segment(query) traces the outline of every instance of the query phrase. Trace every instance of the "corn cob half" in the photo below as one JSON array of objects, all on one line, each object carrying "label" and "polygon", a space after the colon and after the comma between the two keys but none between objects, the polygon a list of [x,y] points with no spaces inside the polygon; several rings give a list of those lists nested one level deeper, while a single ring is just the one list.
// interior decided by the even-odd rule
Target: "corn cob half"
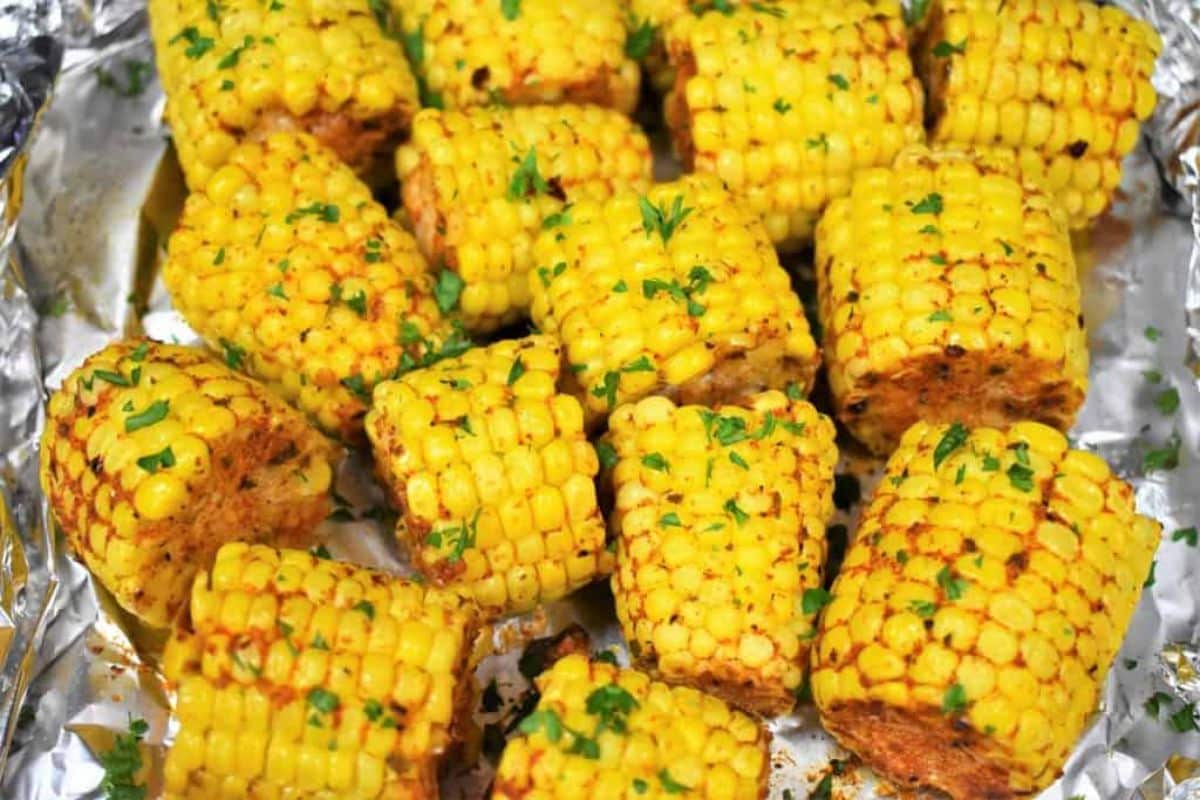
[{"label": "corn cob half", "polygon": [[1007,430],[919,423],[908,430],[891,459],[832,589],[832,599],[822,615],[812,674],[812,689],[823,723],[841,742],[900,785],[936,787],[955,798],[1005,798],[1034,793],[1053,781],[1096,705],[1098,693],[1130,619],[1160,536],[1158,524],[1135,513],[1132,490],[1097,455],[1069,449],[1064,435],[1037,423],[1020,422]]},{"label": "corn cob half", "polygon": [[557,336],[565,346],[570,371],[567,382],[594,421],[623,402],[661,393],[685,402],[711,403],[736,400],[766,388],[781,388],[793,381],[805,392],[814,376],[818,356],[802,308],[758,218],[744,212],[712,176],[690,176],[676,182],[655,185],[644,195],[626,189],[603,202],[579,201],[561,226],[542,232],[535,246],[535,269],[530,276],[533,321],[545,332]]},{"label": "corn cob half", "polygon": [[777,3],[740,5],[725,13],[708,12],[698,19],[681,17],[666,34],[668,53],[677,78],[664,103],[676,148],[688,169],[717,175],[745,207],[762,217],[772,240],[783,249],[795,249],[811,241],[815,222],[828,201],[847,193],[855,170],[889,163],[905,145],[924,142],[923,94],[908,56],[908,38],[899,3],[894,0],[857,1],[831,6],[823,0],[789,0]]},{"label": "corn cob half", "polygon": [[415,121],[412,140],[397,152],[397,170],[402,179],[404,206],[423,251],[431,263],[442,263],[463,285],[459,306],[468,329],[486,332],[526,316],[530,302],[528,274],[533,265],[533,243],[540,229],[553,229],[569,217],[572,204],[579,199],[604,200],[622,186],[643,190],[651,181],[651,159],[647,139],[630,120],[617,112],[593,106],[566,105],[439,112],[432,109],[421,112]]},{"label": "corn cob half", "polygon": [[389,0],[402,21],[408,56],[422,86],[424,105],[450,109],[481,105],[519,105],[583,103],[605,106],[630,114],[637,102],[640,74],[637,63],[625,55],[624,5],[618,0]]},{"label": "corn cob half", "polygon": [[231,543],[221,548],[210,571],[197,575],[192,590],[189,618],[169,642],[164,657],[164,674],[177,692],[175,712],[180,728],[164,767],[166,800],[206,800],[210,798],[291,798],[301,800],[437,797],[437,765],[471,707],[470,675],[479,626],[474,607],[461,598],[381,573],[319,558],[307,552]]},{"label": "corn cob half", "polygon": [[825,524],[832,513],[833,468],[837,460],[833,424],[810,404],[773,391],[753,397],[747,407],[678,406],[659,396],[619,407],[610,418],[608,436],[616,462],[611,475],[616,497],[613,524],[618,540],[618,567],[612,579],[618,617],[636,662],[666,681],[697,686],[738,706],[767,715],[786,713],[793,705],[804,674],[814,618],[824,596],[821,579],[825,556]]},{"label": "corn cob half", "polygon": [[561,351],[550,337],[536,336],[520,340],[504,340],[378,386],[366,425],[379,474],[403,516],[396,533],[406,540],[416,568],[438,584],[464,587],[490,613],[520,612],[564,595],[611,571],[611,557],[606,550],[604,523],[597,506],[593,478],[598,470],[597,458],[584,433],[582,409],[574,397],[556,392]]},{"label": "corn cob half", "polygon": [[389,34],[388,21],[372,11],[378,5],[364,0],[269,0],[226,0],[202,3],[191,0],[150,0],[150,20],[158,67],[167,98],[167,114],[183,171],[192,190],[203,188],[212,174],[229,159],[239,141],[258,138],[278,130],[304,130],[314,135],[362,174],[372,174],[384,167],[391,148],[407,131],[412,114],[418,109],[417,88],[401,47]]},{"label": "corn cob half", "polygon": [[1055,0],[996,3],[989,0],[945,0],[934,4],[918,54],[918,67],[929,89],[933,142],[1015,152],[1021,175],[1044,186],[1067,211],[1072,228],[1084,227],[1107,208],[1121,179],[1121,162],[1138,142],[1139,123],[1152,113],[1157,98],[1150,78],[1163,43],[1153,28],[1115,5],[1100,6],[1089,0]]},{"label": "corn cob half", "polygon": [[493,787],[492,800],[543,799],[565,797],[619,798],[685,796],[707,800],[752,800],[765,797],[769,767],[767,753],[769,734],[758,721],[730,708],[720,700],[690,688],[668,686],[634,670],[621,670],[577,654],[566,656],[536,680],[540,698],[537,708],[519,724],[520,735],[510,739],[503,753]]},{"label": "corn cob half", "polygon": [[166,626],[184,604],[194,572],[208,563],[220,544],[234,538],[301,544],[327,514],[335,448],[297,413],[252,381],[229,370],[199,350],[144,341],[126,341],[111,345],[87,359],[50,398],[41,447],[41,482],[56,519],[75,552],[124,608],[153,626]]},{"label": "corn cob half", "polygon": [[1049,195],[1009,176],[1013,159],[1000,152],[983,157],[914,148],[902,154],[892,167],[863,171],[856,177],[850,196],[833,201],[818,227],[816,249],[819,302],[830,385],[840,419],[876,453],[887,453],[915,420],[1001,425],[1011,420],[1034,419],[1066,430],[1083,400],[1087,384],[1087,355],[1078,281],[1064,215]]},{"label": "corn cob half", "polygon": [[436,293],[434,283],[411,235],[395,224],[348,167],[306,134],[279,133],[262,142],[245,142],[203,188],[190,195],[170,242],[162,275],[176,307],[228,364],[258,378],[310,416],[324,430],[354,443],[362,439],[362,420],[375,382],[447,355],[458,355],[470,344],[441,312],[450,302]]}]

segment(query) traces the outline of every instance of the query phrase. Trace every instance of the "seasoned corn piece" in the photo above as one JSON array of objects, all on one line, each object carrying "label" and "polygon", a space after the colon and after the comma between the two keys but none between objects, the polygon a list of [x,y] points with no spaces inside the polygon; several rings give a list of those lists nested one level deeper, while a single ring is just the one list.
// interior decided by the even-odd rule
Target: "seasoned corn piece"
[{"label": "seasoned corn piece", "polygon": [[441,313],[431,277],[411,235],[395,224],[352,172],[308,135],[279,133],[262,142],[245,142],[205,186],[190,196],[169,243],[163,278],[174,302],[189,324],[232,366],[253,375],[312,418],[325,431],[357,444],[362,438],[362,422],[374,383],[403,371],[464,350],[470,343]]},{"label": "seasoned corn piece", "polygon": [[574,654],[563,658],[536,680],[540,698],[536,709],[521,722],[518,733],[510,737],[500,761],[491,796],[495,800],[571,797],[604,798],[665,798],[678,795],[701,800],[753,800],[766,797],[769,764],[768,755],[769,733],[758,721],[697,690],[657,683],[641,672],[588,661],[584,655]]},{"label": "seasoned corn piece", "polygon": [[612,580],[618,618],[637,662],[666,681],[693,685],[739,706],[766,715],[785,713],[793,707],[806,664],[814,617],[824,597],[821,578],[825,555],[825,525],[832,513],[833,468],[837,460],[833,423],[808,403],[772,390],[752,398],[747,407],[676,406],[667,398],[653,397],[619,407],[609,419],[615,502],[613,525],[618,537],[618,566]]},{"label": "seasoned corn piece", "polygon": [[1089,0],[1049,0],[997,3],[987,0],[944,0],[933,5],[925,34],[917,49],[918,68],[929,90],[933,142],[1015,153],[1020,175],[1043,185],[1067,211],[1072,228],[1082,228],[1108,208],[1121,177],[1121,162],[1139,141],[1139,123],[1151,115],[1157,98],[1150,78],[1163,43],[1152,26],[1114,5],[1099,6]]},{"label": "seasoned corn piece", "polygon": [[603,203],[583,199],[572,208],[569,221],[540,235],[533,252],[539,268],[531,273],[532,317],[541,330],[559,337],[567,350],[570,389],[579,395],[593,421],[622,403],[661,393],[685,403],[732,402],[766,388],[781,388],[793,381],[806,391],[814,376],[818,354],[802,309],[759,220],[743,211],[712,176],[689,176],[679,181],[655,185],[646,195],[624,190]]},{"label": "seasoned corn piece", "polygon": [[465,588],[483,608],[494,614],[524,611],[567,594],[611,570],[611,557],[605,548],[605,527],[597,505],[593,478],[598,470],[597,458],[584,433],[582,408],[574,398],[557,392],[555,385],[560,369],[560,348],[551,337],[534,336],[521,340],[504,340],[378,386],[366,425],[380,478],[403,513],[396,534],[406,541],[415,567],[438,584]]},{"label": "seasoned corn piece", "polygon": [[219,546],[233,539],[301,544],[329,511],[328,495],[336,449],[298,414],[254,382],[235,373],[197,349],[133,340],[113,344],[88,358],[50,398],[41,447],[41,482],[55,518],[76,554],[125,609],[154,627],[167,626],[185,602],[193,574],[209,562]]},{"label": "seasoned corn piece", "polygon": [[1046,193],[1008,177],[1003,154],[980,157],[913,148],[900,155],[893,167],[865,170],[856,177],[850,196],[833,201],[818,227],[816,249],[819,307],[829,379],[838,415],[854,435],[879,454],[889,453],[907,427],[917,420],[1002,425],[1011,420],[1032,419],[1063,429],[1069,428],[1086,392],[1088,362],[1076,268],[1063,213]]},{"label": "seasoned corn piece", "polygon": [[651,179],[650,149],[646,138],[626,116],[600,107],[566,105],[505,109],[474,109],[456,112],[422,111],[415,121],[412,141],[397,152],[397,170],[402,179],[404,206],[425,256],[453,273],[442,280],[462,287],[458,305],[468,329],[485,332],[527,316],[530,301],[528,272],[534,267],[533,242],[540,230],[553,229],[570,216],[572,204],[580,199],[605,200],[618,188],[646,189]]},{"label": "seasoned corn piece", "polygon": [[625,54],[624,6],[620,0],[389,0],[401,19],[409,59],[420,81],[424,106],[453,109],[482,105],[526,105],[588,102],[630,113],[636,105],[640,80],[639,65]]},{"label": "seasoned corn piece", "polygon": [[278,130],[303,130],[312,134],[363,175],[379,174],[395,141],[406,133],[418,105],[416,84],[400,47],[368,0],[209,0],[149,0],[149,12],[157,64],[167,98],[166,115],[187,182],[193,190],[203,189],[215,171],[228,161],[240,141],[259,138]]},{"label": "seasoned corn piece", "polygon": [[665,101],[665,113],[677,149],[688,170],[717,175],[747,209],[761,216],[772,240],[783,249],[795,249],[810,242],[819,213],[831,199],[845,195],[856,170],[889,163],[905,145],[924,142],[923,95],[909,59],[907,32],[897,0],[857,1],[831,5],[824,0],[789,0],[777,3],[741,5],[727,13],[708,13],[698,19],[683,17],[667,32],[667,48],[677,78]]},{"label": "seasoned corn piece", "polygon": [[480,626],[474,606],[464,599],[379,572],[322,559],[304,551],[232,544],[222,547],[211,570],[195,577],[189,618],[169,642],[164,656],[164,673],[178,694],[174,712],[180,728],[165,764],[165,800],[208,800],[215,797],[286,798],[309,800],[387,798],[438,798],[437,766],[470,711],[473,658]]},{"label": "seasoned corn piece", "polygon": [[1159,538],[1159,524],[1135,513],[1133,491],[1092,453],[1070,450],[1063,434],[1037,423],[1020,422],[1005,430],[919,423],[906,432],[863,516],[820,621],[820,633],[813,652],[812,690],[824,725],[839,741],[901,786],[937,788],[956,798],[1007,798],[1032,794],[1052,783],[1095,709],[1100,689],[1136,605]]}]

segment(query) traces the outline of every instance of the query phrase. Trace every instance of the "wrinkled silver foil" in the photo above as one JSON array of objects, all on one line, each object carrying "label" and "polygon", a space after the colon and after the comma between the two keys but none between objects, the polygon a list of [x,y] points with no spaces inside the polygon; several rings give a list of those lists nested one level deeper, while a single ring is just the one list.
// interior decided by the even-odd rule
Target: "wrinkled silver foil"
[{"label": "wrinkled silver foil", "polygon": [[[37,448],[44,396],[89,354],[115,339],[140,332],[165,341],[196,341],[174,310],[157,276],[158,261],[184,194],[165,127],[143,6],[128,0],[19,0],[0,7],[0,447],[0,796],[6,800],[100,797],[101,755],[135,717],[150,723],[143,749],[149,798],[158,796],[162,758],[173,735],[167,694],[151,662],[142,660],[146,636],[68,554],[54,533],[37,483]],[[1112,212],[1076,242],[1092,353],[1090,395],[1072,434],[1078,445],[1099,453],[1136,486],[1139,509],[1165,526],[1154,581],[1146,590],[1103,692],[1101,708],[1071,757],[1062,779],[1041,796],[1047,800],[1200,799],[1200,734],[1174,732],[1165,717],[1200,701],[1200,548],[1174,532],[1200,526],[1200,99],[1200,0],[1125,0],[1130,10],[1155,24],[1166,43],[1154,80],[1161,100],[1140,148],[1128,158],[1120,197]],[[477,712],[478,729],[510,721],[528,684],[516,666],[526,640],[579,624],[590,634],[593,649],[609,648],[627,662],[607,590],[596,585],[497,630],[498,654],[485,660],[475,676],[481,688],[494,681],[505,702],[500,711]],[[403,573],[405,569],[376,513],[383,501],[360,455],[344,464],[336,487],[346,509],[320,531],[334,556]],[[830,760],[848,758],[820,728],[810,705],[774,721],[772,798],[806,798],[830,771]],[[474,735],[443,780],[443,797],[481,798],[493,772]],[[832,798],[880,797],[875,777],[850,761],[832,781]],[[1179,441],[1178,468],[1145,473],[1144,454]],[[1173,387],[1181,396],[1178,411],[1163,414],[1154,403],[1160,392]],[[873,465],[859,461],[840,470],[859,475],[866,494]],[[1160,691],[1161,712],[1152,717],[1144,703]],[[854,531],[853,507],[841,511],[838,521]],[[675,169],[665,157],[655,170],[663,177]],[[1147,371],[1162,372],[1161,383],[1147,382]]]}]

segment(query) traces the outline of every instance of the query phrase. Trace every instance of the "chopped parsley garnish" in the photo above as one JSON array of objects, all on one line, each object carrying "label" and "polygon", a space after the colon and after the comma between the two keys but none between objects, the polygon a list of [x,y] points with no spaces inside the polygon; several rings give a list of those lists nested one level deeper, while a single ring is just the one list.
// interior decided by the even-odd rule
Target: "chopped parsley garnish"
[{"label": "chopped parsley garnish", "polygon": [[681,527],[682,523],[680,518],[676,512],[668,512],[659,519],[658,523],[659,527]]},{"label": "chopped parsley garnish", "polygon": [[1171,540],[1174,542],[1184,541],[1189,547],[1196,547],[1198,543],[1198,532],[1196,527],[1190,527],[1177,530],[1172,533]]},{"label": "chopped parsley garnish", "polygon": [[169,405],[169,400],[158,400],[153,402],[144,410],[125,417],[125,432],[133,432],[157,423],[164,419],[168,415]]},{"label": "chopped parsley garnish", "polygon": [[356,313],[359,317],[365,317],[367,312],[367,297],[364,290],[360,290],[352,296],[343,300],[344,304]]},{"label": "chopped parsley garnish", "polygon": [[655,471],[666,472],[670,471],[669,463],[661,453],[655,452],[642,456],[641,463],[648,468]]},{"label": "chopped parsley garnish", "polygon": [[823,148],[827,153],[829,150],[829,145],[827,136],[823,131],[817,138],[811,138],[806,140],[806,145],[808,149],[812,149]]},{"label": "chopped parsley garnish", "polygon": [[1146,339],[1152,342],[1157,342],[1161,337],[1161,330],[1153,326],[1147,326],[1144,330],[1144,335]]},{"label": "chopped parsley garnish", "polygon": [[553,278],[559,276],[566,270],[567,266],[566,262],[558,262],[551,270],[544,267],[539,267],[537,271],[539,277],[544,287],[548,288]]},{"label": "chopped parsley garnish", "polygon": [[940,214],[943,210],[943,205],[942,196],[938,193],[934,192],[927,195],[911,207],[912,214]]},{"label": "chopped parsley garnish", "polygon": [[311,216],[328,223],[337,223],[340,219],[340,211],[337,205],[319,202],[314,202],[308,205],[298,208],[286,215],[284,219],[286,224],[291,224],[306,216]]},{"label": "chopped parsley garnish", "polygon": [[339,383],[357,397],[367,403],[371,402],[371,389],[367,384],[361,373],[357,373],[341,379]]},{"label": "chopped parsley garnish", "polygon": [[608,407],[611,408],[615,406],[616,402],[616,396],[619,385],[620,375],[618,372],[609,371],[604,374],[601,384],[593,387],[590,393],[595,397],[605,399]]},{"label": "chopped parsley garnish", "polygon": [[477,510],[471,522],[438,531],[431,531],[426,538],[426,544],[436,548],[440,548],[444,545],[450,546],[450,551],[445,560],[450,564],[458,563],[467,549],[475,546],[477,534],[477,524],[481,511]]},{"label": "chopped parsley garnish", "polygon": [[967,709],[968,701],[965,689],[961,684],[955,683],[946,690],[943,697],[941,710],[945,714],[960,714]]},{"label": "chopped parsley garnish", "polygon": [[1178,433],[1173,433],[1163,447],[1150,450],[1143,457],[1143,467],[1144,471],[1167,470],[1172,470],[1178,467],[1181,441]]},{"label": "chopped parsley garnish", "polygon": [[373,604],[368,601],[364,600],[357,603],[352,609],[353,610],[363,613],[368,619],[373,621],[375,617],[375,608]]},{"label": "chopped parsley garnish", "polygon": [[966,41],[965,39],[956,44],[951,43],[945,40],[941,40],[934,45],[932,52],[935,57],[942,58],[948,58],[955,54],[965,54],[966,50]]},{"label": "chopped parsley garnish", "polygon": [[905,10],[904,15],[906,24],[911,27],[919,23],[927,13],[931,0],[913,0]]},{"label": "chopped parsley garnish", "polygon": [[1194,703],[1187,703],[1180,709],[1169,716],[1168,721],[1171,728],[1178,733],[1185,733],[1200,730],[1197,726]]},{"label": "chopped parsley garnish", "polygon": [[663,790],[667,794],[679,794],[688,792],[692,788],[679,783],[672,778],[667,768],[663,768],[656,774],[659,780]]},{"label": "chopped parsley garnish", "polygon": [[723,506],[723,509],[733,517],[739,526],[744,525],[749,519],[749,515],[739,507],[735,499],[728,499]]},{"label": "chopped parsley garnish", "polygon": [[952,601],[957,601],[962,597],[968,586],[967,581],[954,575],[948,566],[944,566],[937,574],[936,578],[938,586],[942,589],[948,599]]},{"label": "chopped parsley garnish", "polygon": [[214,40],[209,37],[201,36],[195,26],[188,26],[182,30],[169,40],[168,44],[174,44],[182,41],[188,45],[184,52],[186,57],[193,60],[198,59],[213,48]]},{"label": "chopped parsley garnish", "polygon": [[520,13],[521,0],[500,0],[500,6],[502,15],[506,20],[511,21],[516,20]]},{"label": "chopped parsley garnish", "polygon": [[324,650],[328,651],[330,648],[328,642],[319,631],[314,637],[311,643],[311,648],[319,650]]},{"label": "chopped parsley garnish", "polygon": [[1165,692],[1157,691],[1143,703],[1143,707],[1148,714],[1157,719],[1163,705],[1169,706],[1172,700],[1171,696]]},{"label": "chopped parsley garnish", "polygon": [[953,318],[952,314],[944,308],[933,313],[928,317],[928,321],[933,322],[952,322]]},{"label": "chopped parsley garnish", "polygon": [[818,612],[831,601],[831,597],[829,592],[822,588],[813,588],[805,589],[802,596],[802,611],[806,614],[814,614]]},{"label": "chopped parsley garnish", "polygon": [[729,454],[730,461],[744,470],[748,470],[750,465],[735,451],[731,451]]},{"label": "chopped parsley garnish", "polygon": [[1006,257],[1013,255],[1014,251],[1013,247],[1005,241],[1000,239],[995,240],[999,243],[1004,251]]},{"label": "chopped parsley garnish", "polygon": [[444,267],[438,274],[434,290],[435,301],[441,313],[447,314],[458,307],[465,282],[458,274]]},{"label": "chopped parsley garnish", "polygon": [[1169,415],[1175,412],[1178,408],[1180,404],[1180,396],[1177,389],[1171,387],[1157,394],[1154,401],[1156,407],[1163,415]]},{"label": "chopped parsley garnish", "polygon": [[148,789],[135,781],[136,774],[142,769],[143,763],[139,745],[150,728],[142,718],[129,720],[128,734],[118,734],[114,737],[112,749],[100,755],[100,762],[105,772],[99,788],[109,800],[144,800]]},{"label": "chopped parsley garnish", "polygon": [[1156,574],[1157,560],[1153,560],[1149,570],[1148,575],[1143,584],[1143,588],[1152,588],[1156,583]]},{"label": "chopped parsley garnish", "polygon": [[96,69],[97,80],[102,87],[109,89],[123,97],[131,98],[140,95],[146,87],[146,78],[150,75],[152,68],[148,62],[137,60],[127,60],[123,62],[127,81],[123,83],[106,69],[100,68]]},{"label": "chopped parsley garnish", "polygon": [[772,108],[778,113],[782,115],[787,113],[792,109],[793,105],[778,97],[773,103]]},{"label": "chopped parsley garnish", "polygon": [[99,379],[116,386],[123,387],[128,387],[132,385],[129,379],[119,373],[107,370],[97,369],[92,374],[92,379]]},{"label": "chopped parsley garnish", "polygon": [[917,600],[913,600],[909,605],[909,609],[922,618],[927,619],[933,617],[937,610],[937,605],[933,602]]},{"label": "chopped parsley garnish", "polygon": [[933,452],[933,463],[934,469],[940,468],[941,463],[966,442],[969,436],[969,430],[959,422],[953,422],[940,439]]},{"label": "chopped parsley garnish", "polygon": [[1023,492],[1029,492],[1033,490],[1034,486],[1033,480],[1034,474],[1033,470],[1029,467],[1019,463],[1013,463],[1009,468],[1006,473],[1012,486],[1017,489]]},{"label": "chopped parsley garnish", "polygon": [[846,91],[850,88],[850,83],[843,75],[834,73],[827,76],[827,80],[836,86],[839,90]]},{"label": "chopped parsley garnish", "polygon": [[614,447],[606,441],[600,441],[595,443],[594,447],[599,461],[602,468],[606,469],[610,469],[615,466],[618,461],[618,456]]},{"label": "chopped parsley garnish", "polygon": [[648,238],[657,232],[665,246],[678,228],[694,209],[683,205],[684,199],[682,195],[676,195],[669,209],[665,206],[659,206],[652,204],[646,196],[639,197],[639,205],[642,217],[644,231]]},{"label": "chopped parsley garnish", "polygon": [[641,61],[648,55],[655,39],[658,28],[647,18],[636,24],[628,33],[625,43],[625,52],[626,56],[636,61]]},{"label": "chopped parsley garnish", "polygon": [[176,459],[170,446],[168,446],[156,453],[139,458],[136,463],[140,467],[144,470],[152,474],[161,468],[168,468],[175,465]]},{"label": "chopped parsley garnish", "polygon": [[241,44],[236,46],[220,59],[217,65],[218,69],[228,69],[232,68],[238,64],[241,54],[255,43],[252,36],[246,35]]},{"label": "chopped parsley garnish", "polygon": [[330,691],[320,687],[315,687],[310,689],[307,695],[307,700],[308,704],[318,711],[324,713],[330,713],[336,710],[339,706],[339,699],[337,695]]},{"label": "chopped parsley garnish", "polygon": [[562,738],[563,730],[563,724],[557,713],[550,709],[540,709],[533,712],[524,718],[518,726],[518,731],[526,735],[530,735],[538,731],[543,731],[548,741],[555,744]]},{"label": "chopped parsley garnish", "polygon": [[543,219],[541,226],[544,231],[552,228],[571,224],[572,221],[570,211],[573,203],[566,203],[560,211],[549,215]]},{"label": "chopped parsley garnish", "polygon": [[599,718],[593,738],[597,738],[605,729],[620,734],[627,732],[627,715],[639,706],[637,700],[626,690],[614,683],[610,683],[593,690],[586,699],[586,711]]},{"label": "chopped parsley garnish", "polygon": [[507,385],[512,386],[527,372],[526,368],[520,356],[514,360],[507,377]]},{"label": "chopped parsley garnish", "polygon": [[545,193],[549,190],[549,185],[545,178],[541,175],[538,168],[536,148],[530,147],[522,160],[514,156],[513,161],[518,165],[511,178],[507,192],[507,198],[512,201],[519,200]]}]

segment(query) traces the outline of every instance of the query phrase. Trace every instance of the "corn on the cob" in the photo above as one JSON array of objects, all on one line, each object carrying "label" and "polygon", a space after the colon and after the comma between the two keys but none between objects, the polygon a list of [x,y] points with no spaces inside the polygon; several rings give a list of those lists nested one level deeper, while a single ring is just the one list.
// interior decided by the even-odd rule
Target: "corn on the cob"
[{"label": "corn on the cob", "polygon": [[402,23],[408,56],[421,84],[424,105],[452,109],[487,104],[522,105],[553,103],[591,103],[630,113],[636,105],[640,80],[638,64],[625,55],[624,9],[620,0],[390,0]]},{"label": "corn on the cob", "polygon": [[906,432],[864,516],[824,611],[813,659],[812,689],[824,724],[841,742],[902,785],[936,787],[956,798],[1005,798],[1036,792],[1054,779],[1097,702],[1098,690],[1122,639],[1159,540],[1159,525],[1135,513],[1132,490],[1092,453],[1070,450],[1063,434],[1037,423],[1020,422],[1007,430],[919,423]]},{"label": "corn on the cob", "polygon": [[399,44],[383,29],[389,21],[372,13],[376,5],[363,0],[225,0],[203,3],[192,0],[150,0],[150,19],[160,75],[167,97],[167,116],[184,173],[192,190],[202,188],[216,169],[226,163],[238,142],[274,131],[300,129],[313,134],[363,174],[370,174],[382,168],[393,145],[406,131],[418,105],[416,84]]},{"label": "corn on the cob", "polygon": [[334,447],[298,414],[255,383],[229,370],[200,350],[141,341],[115,343],[88,358],[51,397],[41,445],[41,482],[55,516],[73,549],[125,609],[154,626],[165,626],[185,603],[190,580],[222,543],[234,538],[300,544],[327,514]]},{"label": "corn on the cob", "polygon": [[876,453],[886,454],[915,420],[997,425],[1028,418],[1067,429],[1083,400],[1087,384],[1087,354],[1076,269],[1063,213],[1046,193],[1006,175],[1012,159],[998,152],[986,158],[913,149],[901,154],[893,167],[863,171],[856,177],[850,196],[833,201],[817,229],[816,256],[820,312],[830,384],[840,419]]},{"label": "corn on the cob", "polygon": [[553,228],[570,215],[571,204],[580,199],[604,200],[621,186],[643,190],[651,181],[651,158],[647,139],[626,116],[600,107],[566,105],[442,112],[428,108],[414,120],[412,141],[397,152],[397,170],[402,180],[404,205],[422,249],[431,263],[441,263],[464,283],[459,303],[466,326],[473,331],[489,331],[527,316],[530,301],[528,273],[533,266],[533,242],[539,230]]},{"label": "corn on the cob", "polygon": [[475,608],[464,599],[381,573],[319,558],[307,552],[231,543],[220,549],[210,573],[199,574],[192,588],[190,617],[168,644],[164,657],[164,673],[177,692],[176,715],[181,726],[164,766],[165,800],[207,800],[211,798],[292,798],[296,800],[327,800],[331,798],[437,798],[437,764],[470,707],[470,675],[479,625]]},{"label": "corn on the cob", "polygon": [[781,388],[793,381],[805,392],[814,376],[818,355],[803,310],[758,218],[743,211],[712,176],[689,176],[677,182],[654,185],[645,195],[623,190],[604,202],[581,199],[563,225],[542,233],[534,246],[536,268],[530,275],[533,321],[544,331],[558,337],[566,348],[569,364],[568,384],[581,398],[592,421],[622,403],[658,393],[686,402],[711,403],[741,399],[765,388]]},{"label": "corn on the cob", "polygon": [[557,343],[547,336],[535,336],[520,340],[504,340],[378,386],[366,425],[379,474],[403,516],[396,533],[406,540],[415,566],[438,584],[462,587],[492,614],[523,611],[566,594],[612,570],[592,477],[599,471],[596,454],[584,435],[582,410],[575,398],[555,391],[561,358]]},{"label": "corn on the cob", "polygon": [[889,163],[904,146],[924,141],[922,91],[909,60],[907,31],[896,0],[856,0],[832,7],[824,0],[789,0],[777,3],[740,6],[726,14],[709,12],[698,19],[682,18],[667,34],[667,47],[677,79],[665,102],[665,113],[678,151],[688,169],[718,175],[745,207],[762,217],[773,242],[791,250],[810,241],[816,220],[828,201],[845,194],[856,169]]},{"label": "corn on the cob", "polygon": [[540,698],[537,708],[520,723],[521,736],[510,738],[501,759],[492,792],[492,800],[547,800],[560,797],[619,798],[684,796],[706,800],[753,800],[767,796],[769,734],[759,722],[694,689],[664,685],[635,670],[621,670],[576,654],[563,658],[536,680]]},{"label": "corn on the cob", "polygon": [[790,711],[803,676],[816,611],[822,606],[821,576],[825,558],[825,524],[832,513],[833,468],[837,460],[833,424],[808,403],[772,390],[752,398],[747,408],[679,406],[660,396],[619,407],[609,419],[615,498],[613,524],[618,540],[617,569],[612,579],[617,613],[635,661],[666,681],[693,685],[739,706],[767,715]]},{"label": "corn on the cob", "polygon": [[313,418],[322,429],[354,443],[362,438],[362,420],[374,383],[444,355],[460,354],[470,343],[439,311],[450,304],[434,283],[411,235],[395,224],[352,172],[312,138],[304,134],[278,133],[262,142],[244,142],[204,186],[189,197],[178,226],[170,239],[163,277],[178,310],[212,347],[223,352],[227,363],[258,378]]},{"label": "corn on the cob", "polygon": [[945,0],[934,5],[916,58],[929,92],[933,142],[1015,152],[1021,175],[1044,184],[1068,212],[1072,227],[1083,227],[1106,209],[1120,180],[1122,159],[1137,144],[1139,123],[1152,113],[1157,98],[1150,79],[1162,42],[1152,27],[1114,5],[1099,6],[1089,0],[1046,0],[997,3],[990,0]]}]

